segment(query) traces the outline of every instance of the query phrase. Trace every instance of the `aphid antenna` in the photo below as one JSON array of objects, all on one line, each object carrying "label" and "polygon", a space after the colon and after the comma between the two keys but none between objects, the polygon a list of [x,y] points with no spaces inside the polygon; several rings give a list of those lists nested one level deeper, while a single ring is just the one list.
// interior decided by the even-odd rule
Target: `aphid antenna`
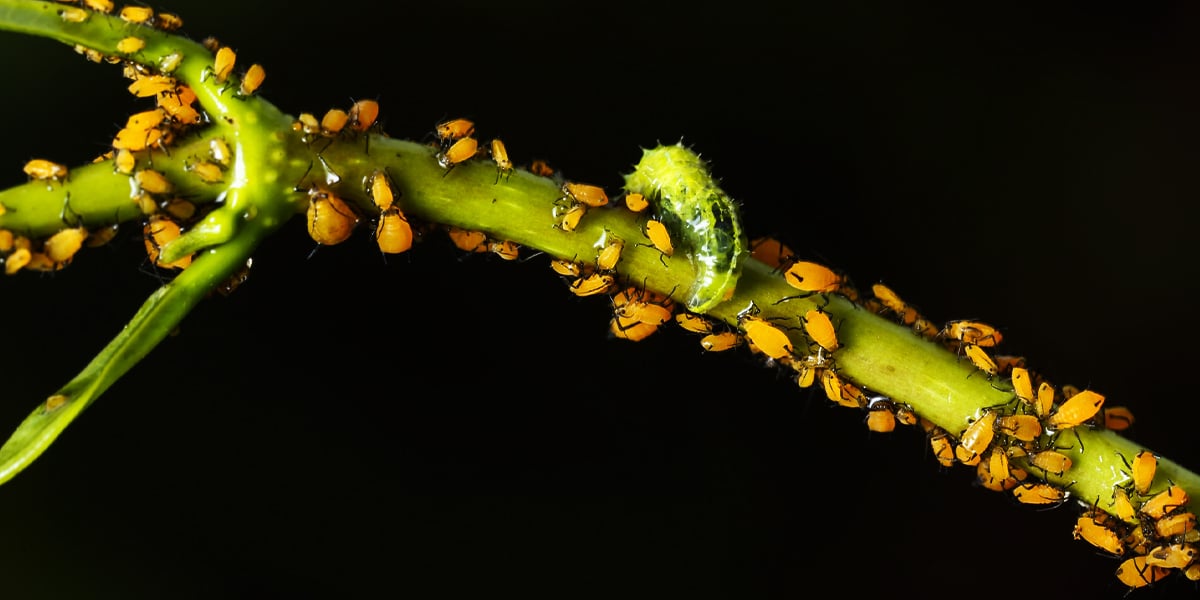
[{"label": "aphid antenna", "polygon": [[544,254],[544,251],[539,250],[528,256],[518,259],[517,263],[524,263]]},{"label": "aphid antenna", "polygon": [[801,294],[792,296],[786,296],[779,299],[772,303],[773,305],[777,305],[787,301],[795,300],[800,299],[806,299],[818,293],[816,292],[809,292]]}]

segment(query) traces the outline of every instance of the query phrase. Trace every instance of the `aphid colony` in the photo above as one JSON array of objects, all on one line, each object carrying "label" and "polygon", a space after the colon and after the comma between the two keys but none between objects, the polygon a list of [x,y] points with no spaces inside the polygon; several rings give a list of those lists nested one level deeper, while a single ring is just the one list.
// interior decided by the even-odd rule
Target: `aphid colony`
[{"label": "aphid colony", "polygon": [[[156,107],[131,115],[111,141],[111,149],[96,158],[94,162],[112,161],[114,171],[131,177],[131,201],[144,216],[142,236],[150,263],[167,270],[187,268],[193,257],[185,256],[169,263],[160,260],[161,247],[180,236],[190,224],[203,216],[203,210],[176,192],[176,184],[152,167],[152,152],[163,151],[190,128],[207,122],[207,116],[195,106],[196,92],[170,75],[183,59],[177,52],[164,57],[153,70],[125,58],[144,49],[145,42],[135,33],[119,41],[114,55],[78,45],[74,49],[91,61],[122,65],[124,76],[132,81],[127,90],[137,98],[154,98]],[[115,225],[88,230],[71,208],[69,194],[64,192],[62,215],[63,228],[45,239],[35,240],[0,229],[0,257],[9,276],[23,270],[56,271],[68,265],[82,246],[99,246],[111,241],[118,231]],[[234,158],[227,141],[215,136],[209,140],[208,151],[188,159],[185,169],[205,184],[221,183]],[[182,26],[182,20],[174,14],[156,13],[149,7],[129,5],[119,9],[118,17],[133,26],[172,31]],[[95,13],[110,14],[117,8],[110,0],[59,0],[63,4],[82,4],[62,7],[57,13],[65,22],[85,22]],[[67,166],[41,158],[28,161],[23,170],[33,180],[45,181],[48,187],[65,186],[70,179]],[[233,70],[237,54],[211,40],[206,45],[215,52],[214,63],[205,71],[227,86],[234,85]],[[253,64],[238,82],[233,95],[243,99],[256,91],[266,76],[261,66]],[[231,291],[237,282],[220,287],[223,292]],[[238,274],[237,283],[244,279],[244,274]]]},{"label": "aphid colony", "polygon": [[[951,433],[916,414],[910,407],[866,391],[837,372],[835,358],[839,346],[836,323],[820,307],[808,311],[801,319],[809,348],[798,349],[782,327],[758,316],[754,305],[740,313],[736,330],[699,314],[680,312],[673,319],[682,329],[700,335],[703,349],[722,352],[743,345],[767,358],[770,364],[793,369],[799,387],[819,386],[834,404],[864,411],[867,428],[876,432],[891,432],[898,424],[923,427],[936,461],[948,468],[959,464],[974,467],[981,487],[1008,494],[1024,504],[1056,506],[1067,502],[1070,488],[1029,479],[1029,472],[1068,481],[1072,461],[1056,444],[1057,437],[1079,426],[1123,431],[1133,423],[1133,415],[1126,407],[1105,407],[1102,394],[1065,385],[1059,388],[1027,368],[1022,357],[989,354],[1004,338],[999,330],[980,321],[961,320],[935,325],[881,282],[872,286],[872,297],[863,298],[844,276],[818,263],[797,260],[791,250],[776,240],[761,238],[752,242],[752,257],[774,267],[803,298],[813,294],[839,294],[897,322],[963,356],[988,378],[1009,380],[1015,401],[988,409],[961,432]],[[1185,509],[1189,499],[1183,488],[1170,482],[1155,481],[1156,457],[1149,451],[1140,452],[1129,467],[1131,484],[1114,488],[1114,506],[1088,507],[1078,519],[1073,535],[1122,561],[1115,574],[1130,589],[1149,585],[1178,570],[1191,580],[1200,580],[1197,516]],[[585,276],[588,266],[559,260],[551,263],[557,274],[576,278],[571,291],[597,293],[620,289],[613,297],[612,334],[629,340],[641,340],[667,321],[675,305],[668,297],[635,287],[619,287],[613,279],[596,280],[606,272],[598,266]]]},{"label": "aphid colony", "polygon": [[[866,427],[875,432],[892,432],[897,424],[922,427],[936,461],[948,468],[960,464],[975,468],[978,482],[986,489],[1009,494],[1019,503],[1053,507],[1069,501],[1069,487],[1029,478],[1030,471],[1044,479],[1068,481],[1072,460],[1055,442],[1077,426],[1123,431],[1133,423],[1133,414],[1125,407],[1106,407],[1103,394],[1066,385],[1057,387],[1026,366],[1023,357],[991,354],[1004,337],[995,327],[975,320],[956,320],[936,326],[881,282],[873,285],[871,297],[862,297],[845,276],[819,263],[799,260],[785,244],[763,237],[751,243],[751,257],[772,266],[803,298],[816,294],[839,294],[938,343],[967,360],[988,379],[1011,382],[1014,397],[1011,403],[987,409],[962,432],[949,432],[918,415],[910,406],[869,392],[837,372],[835,359],[839,348],[836,319],[819,307],[807,311],[800,320],[807,344],[800,348],[782,325],[761,316],[753,304],[739,314],[736,328],[697,313],[679,310],[669,295],[620,283],[614,269],[624,241],[602,239],[593,261],[551,260],[550,267],[568,282],[570,291],[578,296],[608,295],[614,308],[609,330],[614,337],[639,342],[669,322],[699,336],[701,348],[715,353],[744,346],[773,365],[793,370],[799,387],[819,386],[834,404],[864,411]],[[1132,484],[1114,489],[1119,506],[1090,507],[1079,516],[1073,536],[1123,560],[1115,573],[1120,581],[1131,588],[1147,586],[1179,569],[1191,580],[1200,580],[1195,514],[1185,510],[1188,498],[1184,489],[1167,481],[1152,486],[1157,459],[1148,451],[1141,452],[1130,467]],[[564,183],[562,205],[555,210],[556,225],[571,232],[579,221],[568,216],[608,203],[607,193],[593,185]],[[628,208],[638,213],[646,208],[645,199],[631,193],[623,200]],[[670,238],[651,242],[664,256],[671,253]]]},{"label": "aphid colony", "polygon": [[[892,432],[897,425],[922,426],[935,459],[945,468],[960,464],[975,468],[980,485],[1031,505],[1060,505],[1069,499],[1069,487],[1029,480],[1030,470],[1046,479],[1068,480],[1073,461],[1054,443],[1062,433],[1081,426],[1124,430],[1134,419],[1125,407],[1104,407],[1105,397],[1095,391],[1052,385],[1019,357],[991,354],[1004,337],[995,327],[969,319],[935,325],[881,282],[872,286],[870,297],[863,297],[844,275],[816,262],[800,260],[780,241],[763,237],[749,244],[751,257],[772,267],[803,298],[837,294],[961,355],[989,379],[1012,385],[1013,402],[986,409],[960,433],[947,431],[916,414],[910,406],[869,392],[837,371],[836,358],[841,347],[837,319],[819,306],[806,311],[793,329],[764,316],[753,304],[739,313],[734,326],[677,307],[669,295],[619,281],[616,268],[629,241],[605,231],[588,261],[554,259],[549,264],[576,296],[607,296],[612,303],[611,336],[639,342],[671,322],[697,337],[704,351],[721,352],[744,346],[778,368],[791,369],[799,388],[819,387],[837,405],[864,411],[866,427],[875,432]],[[151,153],[164,150],[184,131],[208,119],[195,105],[196,93],[170,76],[182,57],[168,57],[153,71],[122,58],[143,50],[144,42],[134,34],[119,41],[114,56],[78,46],[76,50],[92,61],[123,64],[131,95],[156,99],[156,107],[130,116],[98,161],[111,160],[115,171],[131,178],[132,199],[145,216],[142,235],[149,260],[160,269],[185,269],[192,263],[191,255],[168,263],[159,257],[164,246],[184,233],[204,211],[175,193],[176,184],[151,166]],[[1089,508],[1078,518],[1073,535],[1122,560],[1115,574],[1130,589],[1149,585],[1179,569],[1187,578],[1200,581],[1195,514],[1185,510],[1189,497],[1182,487],[1155,479],[1157,457],[1144,450],[1129,465],[1131,483],[1114,489],[1114,505]],[[320,247],[345,242],[364,219],[373,221],[373,236],[382,254],[404,253],[414,245],[414,229],[398,204],[400,192],[385,169],[375,169],[362,179],[360,191],[375,207],[367,216],[323,182],[295,186],[306,201],[306,231]],[[0,258],[8,275],[24,270],[51,271],[63,268],[83,246],[104,244],[115,234],[115,226],[89,231],[73,218],[68,196],[64,198],[63,229],[38,241],[0,229]],[[497,138],[481,148],[472,121],[460,118],[436,124],[434,158],[447,176],[458,166],[483,154],[496,165],[496,186],[515,170],[504,143]],[[330,109],[318,120],[313,113],[301,113],[292,128],[308,144],[367,135],[376,125],[380,106],[373,100],[359,100],[346,110]],[[608,206],[612,200],[601,186],[565,180],[550,216],[554,226],[568,233],[576,230],[588,211]],[[261,66],[253,65],[239,78],[233,76],[237,53],[208,39],[215,60],[204,73],[242,100],[254,94],[266,76]],[[185,170],[204,184],[221,184],[235,157],[227,141],[214,136],[205,155],[190,157]],[[451,243],[466,253],[492,253],[508,261],[518,258],[518,244],[477,231],[446,227]],[[638,245],[653,248],[665,260],[676,252],[669,228],[656,215],[647,214]],[[182,24],[177,17],[139,6],[126,6],[119,16],[131,24],[173,31]],[[28,176],[52,188],[69,183],[68,167],[45,159],[32,159],[23,168]],[[110,0],[82,0],[82,7],[64,6],[58,13],[67,22],[85,22],[93,12],[110,13],[116,9]],[[651,200],[632,191],[618,198],[621,207],[636,214],[648,213]],[[532,161],[529,171],[544,178],[557,175],[544,161]],[[244,271],[220,289],[229,291],[246,278]]]}]

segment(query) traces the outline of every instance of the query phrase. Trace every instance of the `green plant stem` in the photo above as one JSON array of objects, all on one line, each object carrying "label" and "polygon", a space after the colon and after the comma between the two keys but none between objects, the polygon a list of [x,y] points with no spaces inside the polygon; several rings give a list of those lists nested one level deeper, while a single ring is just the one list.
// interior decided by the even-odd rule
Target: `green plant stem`
[{"label": "green plant stem", "polygon": [[[153,161],[191,201],[218,205],[198,225],[163,250],[166,259],[202,250],[200,258],[174,281],[155,293],[122,333],[79,376],[60,390],[71,402],[50,413],[35,411],[0,453],[0,482],[28,464],[78,412],[149,351],[200,299],[243,263],[261,239],[307,206],[306,188],[319,184],[352,202],[367,222],[377,213],[364,185],[373,171],[384,168],[394,181],[399,205],[411,222],[484,231],[494,240],[509,240],[546,255],[593,265],[600,240],[616,236],[627,242],[616,270],[622,285],[654,290],[680,299],[696,275],[684,248],[667,258],[650,246],[641,229],[646,217],[615,206],[591,209],[574,232],[557,228],[552,209],[564,196],[558,181],[518,170],[500,178],[493,162],[476,157],[447,171],[437,164],[435,147],[376,134],[307,136],[291,128],[292,119],[261,98],[235,99],[226,88],[204,79],[212,54],[190,41],[135,25],[146,32],[147,48],[138,59],[152,65],[167,53],[183,50],[186,56],[176,76],[196,89],[203,107],[219,118],[173,148],[170,156],[154,151]],[[820,306],[834,318],[842,347],[832,355],[838,374],[869,392],[911,407],[918,414],[956,437],[987,408],[1011,412],[1017,405],[1010,383],[1001,378],[990,378],[945,347],[835,294],[800,297],[779,273],[756,260],[747,260],[733,298],[706,313],[735,328],[740,314],[753,304],[761,316],[784,328],[801,357],[814,347],[802,328],[801,315]],[[71,192],[69,211],[88,226],[141,219],[141,211],[131,208],[129,177],[114,172],[110,161],[74,169],[68,182],[29,182],[0,193],[0,203],[6,207],[0,226],[40,239],[68,224],[66,194]],[[1031,475],[1066,488],[1082,502],[1109,509],[1114,487],[1129,484],[1126,464],[1143,447],[1112,432],[1079,427],[1042,441],[1064,449],[1075,465],[1061,477],[1029,468]],[[57,5],[23,0],[0,0],[0,28],[38,35],[112,52],[123,33],[101,23],[67,24],[57,17]],[[186,168],[213,135],[233,140],[239,160],[228,181],[218,185],[198,182]],[[1152,491],[1162,490],[1168,480],[1182,486],[1193,498],[1200,495],[1200,477],[1163,457]],[[12,460],[9,448],[14,444],[36,449]]]}]

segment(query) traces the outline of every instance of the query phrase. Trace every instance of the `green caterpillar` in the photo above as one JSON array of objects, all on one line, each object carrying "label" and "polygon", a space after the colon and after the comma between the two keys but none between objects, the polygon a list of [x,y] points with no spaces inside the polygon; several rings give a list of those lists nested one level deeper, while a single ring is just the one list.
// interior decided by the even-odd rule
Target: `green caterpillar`
[{"label": "green caterpillar", "polygon": [[696,278],[686,298],[687,309],[697,313],[704,313],[733,295],[743,259],[748,253],[748,243],[736,204],[717,184],[700,156],[681,144],[643,149],[643,155],[633,172],[625,177],[625,190],[630,193],[640,193],[653,201],[659,217],[675,239],[681,240],[696,272]]}]

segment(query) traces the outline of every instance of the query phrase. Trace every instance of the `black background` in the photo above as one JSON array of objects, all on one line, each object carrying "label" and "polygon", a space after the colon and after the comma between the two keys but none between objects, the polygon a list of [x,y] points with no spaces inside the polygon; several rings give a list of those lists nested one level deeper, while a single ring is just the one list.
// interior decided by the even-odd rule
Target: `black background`
[{"label": "black background", "polygon": [[[12,598],[413,597],[537,596],[771,598],[878,593],[1009,598],[1030,593],[1118,599],[1126,590],[1111,574],[1117,563],[1071,537],[1075,509],[1038,511],[972,485],[971,469],[939,470],[917,429],[870,435],[858,414],[835,407],[740,353],[703,355],[694,337],[666,329],[638,344],[606,339],[607,303],[571,296],[540,256],[514,265],[482,256],[463,261],[442,239],[429,239],[404,256],[382,260],[366,233],[317,254],[299,221],[259,249],[250,280],[231,297],[207,300],[155,351],[102,397],[30,468],[0,489],[0,594]],[[214,35],[268,72],[261,94],[294,115],[377,98],[390,136],[420,139],[445,117],[470,117],[482,138],[501,136],[518,165],[541,157],[573,179],[616,189],[645,146],[682,139],[708,158],[727,191],[741,202],[750,235],[776,234],[802,255],[845,270],[863,287],[882,279],[933,319],[979,318],[1003,328],[1003,352],[1024,355],[1053,381],[1092,387],[1137,414],[1130,438],[1195,469],[1194,347],[1198,334],[1193,210],[1197,189],[1197,17],[1194,7],[897,6],[892,3],[805,3],[787,8],[752,2],[681,12],[652,4],[335,2],[307,10],[276,3],[177,0],[154,8],[180,13],[192,38]],[[0,280],[0,425],[13,428],[37,403],[80,370],[156,287],[135,233],[47,278],[30,273]],[[116,67],[91,64],[58,43],[6,33],[0,39],[5,71],[5,142],[0,149],[7,185],[21,183],[23,161],[40,156],[78,165],[100,154],[127,114],[146,107],[127,95]],[[1196,586],[1178,577],[1139,596],[1196,595]]]}]

